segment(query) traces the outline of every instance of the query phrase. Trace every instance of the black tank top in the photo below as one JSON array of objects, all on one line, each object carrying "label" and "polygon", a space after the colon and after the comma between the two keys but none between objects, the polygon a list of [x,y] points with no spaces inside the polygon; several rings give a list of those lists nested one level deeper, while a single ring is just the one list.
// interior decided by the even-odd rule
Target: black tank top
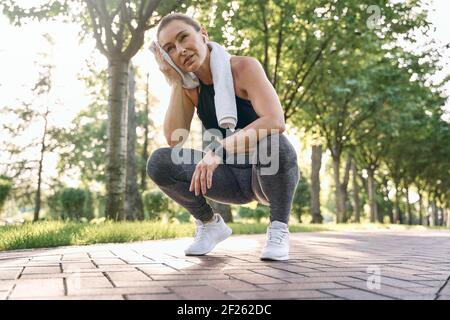
[{"label": "black tank top", "polygon": [[[222,138],[226,138],[226,129],[220,128],[218,124],[214,99],[214,88],[213,84],[209,85],[204,84],[200,80],[200,91],[198,95],[198,99],[197,114],[205,129],[219,129],[222,134]],[[250,100],[247,100],[236,96],[237,114],[237,120],[236,129],[241,129],[259,118],[252,105]]]}]

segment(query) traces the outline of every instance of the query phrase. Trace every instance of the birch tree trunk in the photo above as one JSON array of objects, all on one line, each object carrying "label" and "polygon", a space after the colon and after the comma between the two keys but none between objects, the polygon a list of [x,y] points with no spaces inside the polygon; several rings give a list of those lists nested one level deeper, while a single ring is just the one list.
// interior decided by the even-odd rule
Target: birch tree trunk
[{"label": "birch tree trunk", "polygon": [[149,102],[150,104],[149,79],[150,75],[148,72],[147,76],[146,89],[146,100],[144,108],[144,114],[145,120],[143,124],[144,132],[144,139],[142,153],[142,157],[144,165],[141,168],[141,185],[140,187],[142,192],[146,191],[147,185],[147,180],[146,163],[149,157],[148,146],[149,124]]},{"label": "birch tree trunk", "polygon": [[40,158],[38,168],[38,176],[37,189],[35,197],[35,204],[33,221],[35,222],[39,220],[39,215],[41,207],[41,193],[42,177],[43,165],[44,155],[46,151],[46,140],[48,124],[48,117],[49,111],[47,107],[47,110],[43,117],[44,119],[44,128],[42,137],[41,141],[41,145]]},{"label": "birch tree trunk", "polygon": [[143,220],[144,218],[142,199],[138,189],[136,175],[136,132],[135,96],[135,77],[133,67],[130,63],[129,76],[128,111],[128,116],[127,123],[128,127],[127,132],[127,147],[126,170],[126,189],[123,220]]},{"label": "birch tree trunk", "polygon": [[107,166],[107,177],[106,182],[107,192],[106,211],[105,216],[111,219],[117,220],[124,215],[124,199],[126,186],[125,179],[126,155],[127,129],[127,110],[128,70],[129,62],[119,58],[110,58],[108,70],[109,84],[108,134],[107,157],[108,161]]}]

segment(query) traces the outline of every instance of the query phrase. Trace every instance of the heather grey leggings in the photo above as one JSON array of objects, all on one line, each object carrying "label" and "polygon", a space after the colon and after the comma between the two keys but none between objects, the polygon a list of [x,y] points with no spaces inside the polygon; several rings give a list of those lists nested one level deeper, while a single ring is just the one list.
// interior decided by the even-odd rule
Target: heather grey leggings
[{"label": "heather grey leggings", "polygon": [[259,140],[257,151],[245,156],[245,162],[237,162],[237,157],[232,155],[223,164],[219,164],[213,173],[212,186],[204,195],[195,196],[195,192],[190,192],[189,188],[196,165],[204,153],[196,149],[178,148],[178,154],[196,159],[190,163],[178,163],[173,161],[173,147],[159,148],[152,153],[147,162],[147,173],[157,186],[168,196],[186,209],[197,219],[207,221],[212,217],[213,211],[210,205],[206,202],[205,197],[221,203],[232,204],[245,204],[256,200],[262,204],[270,207],[270,220],[288,223],[293,198],[299,179],[299,172],[296,152],[289,140],[282,134],[275,134]]}]

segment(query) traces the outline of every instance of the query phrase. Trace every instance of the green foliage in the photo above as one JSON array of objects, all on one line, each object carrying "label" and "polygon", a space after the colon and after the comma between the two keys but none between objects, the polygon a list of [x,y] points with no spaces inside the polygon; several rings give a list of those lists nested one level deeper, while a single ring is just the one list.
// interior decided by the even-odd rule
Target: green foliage
[{"label": "green foliage", "polygon": [[0,176],[0,212],[1,214],[1,210],[12,188],[12,179],[8,177],[4,176]]},{"label": "green foliage", "polygon": [[246,207],[241,206],[238,210],[238,214],[241,218],[248,219],[253,219],[257,221],[258,224],[261,220],[261,219],[265,217],[269,217],[270,212],[268,207],[260,204],[259,203],[255,209],[253,209]]},{"label": "green foliage", "polygon": [[59,198],[62,209],[62,218],[64,219],[79,220],[83,218],[89,220],[94,217],[93,212],[93,205],[92,194],[88,190],[72,188],[64,188],[60,193]]},{"label": "green foliage", "polygon": [[309,183],[305,177],[304,179],[302,174],[300,174],[301,177],[297,186],[294,196],[292,206],[292,212],[296,217],[298,221],[301,221],[301,217],[303,213],[309,210],[311,199],[311,187]]},{"label": "green foliage", "polygon": [[160,219],[162,213],[169,213],[169,199],[163,192],[157,191],[145,191],[142,197],[143,199],[144,213],[147,219],[154,220]]},{"label": "green foliage", "polygon": [[54,193],[46,198],[46,203],[48,210],[48,214],[51,219],[54,220],[60,219],[63,215],[63,208],[60,200],[61,194],[59,190]]}]

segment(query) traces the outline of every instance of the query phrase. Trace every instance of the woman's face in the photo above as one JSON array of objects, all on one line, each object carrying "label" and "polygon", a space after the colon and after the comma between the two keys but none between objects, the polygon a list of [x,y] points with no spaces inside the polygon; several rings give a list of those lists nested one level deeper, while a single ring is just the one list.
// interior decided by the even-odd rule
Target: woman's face
[{"label": "woman's face", "polygon": [[207,41],[207,34],[203,26],[200,31],[197,33],[193,27],[179,20],[174,20],[167,25],[160,31],[158,41],[160,45],[169,55],[174,63],[181,69],[186,72],[195,72],[203,63],[207,55],[208,48],[205,41]]}]

